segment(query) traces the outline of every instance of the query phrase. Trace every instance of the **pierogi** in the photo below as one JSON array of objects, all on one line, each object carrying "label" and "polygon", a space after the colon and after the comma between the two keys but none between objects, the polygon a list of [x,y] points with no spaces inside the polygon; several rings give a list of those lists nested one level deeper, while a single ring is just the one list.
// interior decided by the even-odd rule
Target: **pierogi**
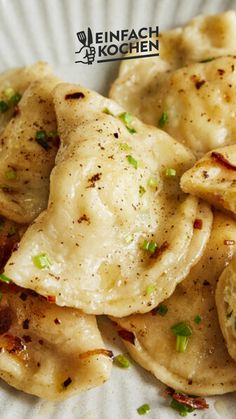
[{"label": "pierogi", "polygon": [[[118,331],[131,356],[143,367],[154,374],[159,380],[178,391],[196,395],[205,395],[221,394],[236,391],[236,364],[229,356],[218,322],[215,300],[215,290],[219,276],[234,254],[235,248],[233,244],[236,238],[236,222],[224,214],[216,213],[214,219],[211,236],[204,253],[197,265],[193,267],[186,279],[179,284],[171,297],[163,302],[161,306],[149,313],[133,315],[122,319],[118,318],[113,318],[117,325]],[[191,331],[185,351],[176,351],[176,338],[171,329],[181,322],[186,322]]]},{"label": "pierogi", "polygon": [[181,186],[184,192],[192,194],[205,200],[216,207],[225,211],[229,211],[234,217],[236,213],[236,145],[225,147],[211,151],[198,161],[196,163],[192,168],[185,172],[181,179]]},{"label": "pierogi", "polygon": [[52,91],[59,81],[55,76],[48,76],[33,82],[30,85],[26,90],[18,106],[17,113],[11,119],[0,136],[0,214],[16,222],[25,224],[31,222],[47,205],[49,190],[49,178],[51,170],[54,165],[56,153],[59,145],[56,118],[53,102]]},{"label": "pierogi", "polygon": [[2,297],[0,304],[0,377],[16,388],[45,399],[56,400],[64,398],[104,383],[109,377],[112,365],[111,357],[112,353],[104,348],[104,344],[97,326],[95,317],[84,314],[78,310],[59,307],[33,292],[11,285],[1,284],[0,288]]},{"label": "pierogi", "polygon": [[[12,255],[5,268],[5,274],[20,286],[32,289],[45,296],[54,296],[56,304],[80,308],[87,313],[122,316],[137,312],[146,312],[172,293],[175,287],[186,275],[202,254],[210,233],[212,218],[211,210],[195,198],[182,193],[179,184],[180,176],[195,162],[192,153],[159,129],[145,125],[111,101],[82,87],[64,83],[55,88],[55,105],[61,144],[51,176],[49,204],[47,210],[41,214],[27,230],[18,248]],[[199,213],[203,213],[201,230],[197,233],[194,225]],[[197,243],[193,252],[193,243]]]}]

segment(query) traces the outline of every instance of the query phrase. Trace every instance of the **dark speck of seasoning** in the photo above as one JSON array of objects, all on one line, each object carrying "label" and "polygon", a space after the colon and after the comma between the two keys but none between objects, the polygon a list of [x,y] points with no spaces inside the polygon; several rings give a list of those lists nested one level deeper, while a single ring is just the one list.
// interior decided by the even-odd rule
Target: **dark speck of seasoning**
[{"label": "dark speck of seasoning", "polygon": [[61,322],[57,317],[56,319],[55,317],[54,322],[56,325],[61,324]]},{"label": "dark speck of seasoning", "polygon": [[25,335],[24,334],[23,339],[25,342],[26,343],[32,342],[32,340],[30,336],[29,335]]},{"label": "dark speck of seasoning", "polygon": [[73,93],[65,95],[65,100],[76,99],[81,99],[85,97],[85,95],[81,92],[76,92],[74,93]]},{"label": "dark speck of seasoning", "polygon": [[203,176],[206,180],[209,176],[209,175],[207,171],[205,170],[203,170]]},{"label": "dark speck of seasoning", "polygon": [[209,286],[210,284],[210,282],[206,280],[204,280],[203,283],[204,286]]},{"label": "dark speck of seasoning", "polygon": [[42,344],[44,343],[43,340],[39,339],[41,340],[38,341],[40,345],[44,345]]},{"label": "dark speck of seasoning", "polygon": [[217,72],[220,73],[218,74],[222,76],[225,72],[225,70],[223,69],[218,69]]},{"label": "dark speck of seasoning", "polygon": [[101,178],[102,173],[98,173],[94,175],[89,179],[88,178],[88,182],[91,184],[87,187],[89,188],[90,187],[95,187],[95,182],[99,181]]},{"label": "dark speck of seasoning", "polygon": [[26,293],[22,292],[20,295],[20,299],[23,301],[27,301],[26,300],[28,296]]},{"label": "dark speck of seasoning", "polygon": [[114,133],[114,135],[113,133],[114,137],[118,139],[119,136],[118,133]]},{"label": "dark speck of seasoning", "polygon": [[22,324],[24,330],[25,329],[29,329],[29,319],[25,319]]},{"label": "dark speck of seasoning", "polygon": [[198,80],[200,81],[196,81],[195,84],[196,89],[200,90],[199,89],[207,82],[204,80]]},{"label": "dark speck of seasoning", "polygon": [[66,388],[72,383],[72,380],[69,376],[63,383],[63,387]]},{"label": "dark speck of seasoning", "polygon": [[82,223],[84,221],[88,223],[89,225],[90,223],[90,221],[89,216],[88,218],[86,214],[84,214],[78,219],[78,223]]},{"label": "dark speck of seasoning", "polygon": [[6,306],[7,307],[2,307],[0,310],[0,334],[2,334],[6,333],[10,329],[12,322],[12,313],[10,308]]}]

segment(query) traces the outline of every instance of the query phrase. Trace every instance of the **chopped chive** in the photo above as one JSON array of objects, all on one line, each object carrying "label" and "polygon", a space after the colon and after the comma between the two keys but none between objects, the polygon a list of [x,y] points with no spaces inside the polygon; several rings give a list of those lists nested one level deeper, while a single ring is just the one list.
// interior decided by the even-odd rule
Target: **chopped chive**
[{"label": "chopped chive", "polygon": [[12,236],[16,234],[16,228],[13,226],[11,226],[8,232],[8,236]]},{"label": "chopped chive", "polygon": [[120,114],[119,117],[124,123],[124,124],[128,125],[132,122],[133,118],[133,116],[128,112],[124,112]]},{"label": "chopped chive", "polygon": [[189,325],[186,324],[188,323],[182,322],[179,323],[171,327],[172,333],[176,336],[183,336],[188,337],[192,335],[192,331]]},{"label": "chopped chive", "polygon": [[158,185],[158,181],[156,177],[150,176],[152,177],[149,177],[147,184],[150,188],[156,189],[156,188]]},{"label": "chopped chive", "polygon": [[47,255],[48,254],[43,253],[32,257],[34,265],[39,269],[50,268],[50,267],[52,264],[52,263]]},{"label": "chopped chive", "polygon": [[137,131],[136,129],[132,127],[126,126],[126,127],[130,134],[134,134],[138,132]]},{"label": "chopped chive", "polygon": [[36,142],[40,145],[46,150],[48,151],[50,148],[50,146],[47,141],[48,137],[46,132],[43,130],[39,130],[41,131],[37,131],[35,137]]},{"label": "chopped chive", "polygon": [[208,58],[200,61],[200,63],[207,63],[212,61],[217,57],[211,57],[213,58]]},{"label": "chopped chive", "polygon": [[148,295],[152,294],[155,290],[156,288],[154,284],[149,284],[146,289],[145,292],[146,295]]},{"label": "chopped chive", "polygon": [[125,238],[124,237],[125,243],[129,244],[130,243],[134,240],[134,238],[132,234],[128,234]]},{"label": "chopped chive", "polygon": [[145,415],[149,413],[151,409],[149,405],[150,404],[144,404],[142,405],[138,408],[137,409],[138,414],[141,415]]},{"label": "chopped chive", "polygon": [[19,102],[22,96],[20,93],[16,93],[14,94],[9,98],[8,103],[9,106],[12,107],[16,106]]},{"label": "chopped chive", "polygon": [[139,187],[139,196],[142,197],[145,193],[146,192],[145,188],[141,185]]},{"label": "chopped chive", "polygon": [[132,149],[133,148],[126,143],[121,143],[120,145],[119,143],[120,150],[125,151],[131,151]]},{"label": "chopped chive", "polygon": [[3,274],[0,274],[0,281],[4,282],[8,284],[12,282],[12,280],[10,278]]},{"label": "chopped chive", "polygon": [[184,417],[188,415],[188,413],[190,413],[194,411],[195,409],[192,407],[185,405],[184,405],[180,403],[174,399],[173,398],[170,404],[170,407],[179,412],[180,416]]},{"label": "chopped chive", "polygon": [[164,316],[166,315],[168,311],[168,307],[166,305],[162,304],[160,304],[157,308],[157,309],[156,311],[159,315]]},{"label": "chopped chive", "polygon": [[106,107],[102,110],[103,113],[113,116],[115,115],[109,110],[110,109]]},{"label": "chopped chive", "polygon": [[157,247],[158,247],[156,242],[152,241],[144,240],[143,244],[142,245],[142,249],[147,251],[151,253],[154,253],[156,251]]},{"label": "chopped chive", "polygon": [[175,177],[176,175],[176,170],[172,168],[167,168],[165,172],[165,176],[168,177]]},{"label": "chopped chive", "polygon": [[194,319],[194,321],[196,324],[200,324],[202,320],[202,319],[200,315],[196,315]]},{"label": "chopped chive", "polygon": [[8,98],[12,97],[16,92],[15,91],[12,87],[9,87],[7,88],[3,91],[4,95]]},{"label": "chopped chive", "polygon": [[186,351],[188,343],[188,337],[186,336],[177,335],[176,338],[176,351],[179,352],[184,353]]},{"label": "chopped chive", "polygon": [[161,128],[163,128],[168,121],[169,119],[168,113],[167,112],[163,112],[158,122],[158,126]]},{"label": "chopped chive", "polygon": [[127,155],[126,157],[128,162],[136,169],[138,168],[138,161],[131,156],[132,155]]},{"label": "chopped chive", "polygon": [[14,169],[10,169],[6,171],[5,174],[5,178],[9,180],[15,180],[17,178],[17,174],[15,170]]},{"label": "chopped chive", "polygon": [[0,102],[0,112],[3,113],[7,112],[9,110],[9,106],[8,103],[2,100]]},{"label": "chopped chive", "polygon": [[129,361],[124,355],[120,354],[115,357],[114,357],[113,361],[115,365],[121,368],[122,368],[126,369],[130,367],[130,363]]}]

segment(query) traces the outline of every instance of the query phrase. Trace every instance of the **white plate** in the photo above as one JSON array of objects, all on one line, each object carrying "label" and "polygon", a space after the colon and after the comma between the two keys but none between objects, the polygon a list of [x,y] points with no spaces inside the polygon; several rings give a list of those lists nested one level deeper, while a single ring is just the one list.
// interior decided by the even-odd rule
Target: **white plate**
[{"label": "white plate", "polygon": [[[106,94],[110,83],[114,79],[118,67],[118,63],[95,64],[88,66],[81,64],[75,64],[75,52],[78,48],[77,32],[85,29],[89,26],[95,31],[99,31],[155,25],[159,25],[161,30],[176,26],[201,13],[208,14],[236,8],[236,1],[218,0],[34,0],[0,0],[0,71],[13,67],[32,63],[40,59],[48,61],[54,68],[58,75],[69,81],[76,82]],[[149,403],[152,409],[147,418],[152,419],[179,418],[178,414],[168,407],[166,400],[162,398],[161,393],[164,387],[159,384],[156,379],[133,363],[133,367],[126,371],[113,368],[112,377],[105,385],[60,403],[45,402],[12,389],[4,383],[0,381],[0,419],[50,419],[136,419],[140,417],[136,410],[142,403]],[[209,398],[210,409],[203,413],[197,413],[197,418],[211,419],[215,418],[232,419],[236,417],[235,410],[235,394],[225,396]],[[117,338],[116,340],[108,322],[102,318],[100,324],[105,333],[107,346],[117,353],[126,352]]]}]

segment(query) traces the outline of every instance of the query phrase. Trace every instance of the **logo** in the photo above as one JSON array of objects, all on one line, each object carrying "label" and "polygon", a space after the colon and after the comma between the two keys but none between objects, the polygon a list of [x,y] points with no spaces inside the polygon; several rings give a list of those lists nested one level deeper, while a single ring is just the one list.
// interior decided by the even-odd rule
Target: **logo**
[{"label": "logo", "polygon": [[76,57],[75,63],[81,63],[91,65],[96,60],[97,63],[103,63],[112,61],[132,59],[159,56],[159,43],[158,39],[159,33],[159,27],[142,27],[137,30],[133,29],[125,29],[113,31],[97,32],[93,34],[90,27],[85,31],[81,31],[77,33],[78,42],[82,45],[79,51],[75,51]]}]

